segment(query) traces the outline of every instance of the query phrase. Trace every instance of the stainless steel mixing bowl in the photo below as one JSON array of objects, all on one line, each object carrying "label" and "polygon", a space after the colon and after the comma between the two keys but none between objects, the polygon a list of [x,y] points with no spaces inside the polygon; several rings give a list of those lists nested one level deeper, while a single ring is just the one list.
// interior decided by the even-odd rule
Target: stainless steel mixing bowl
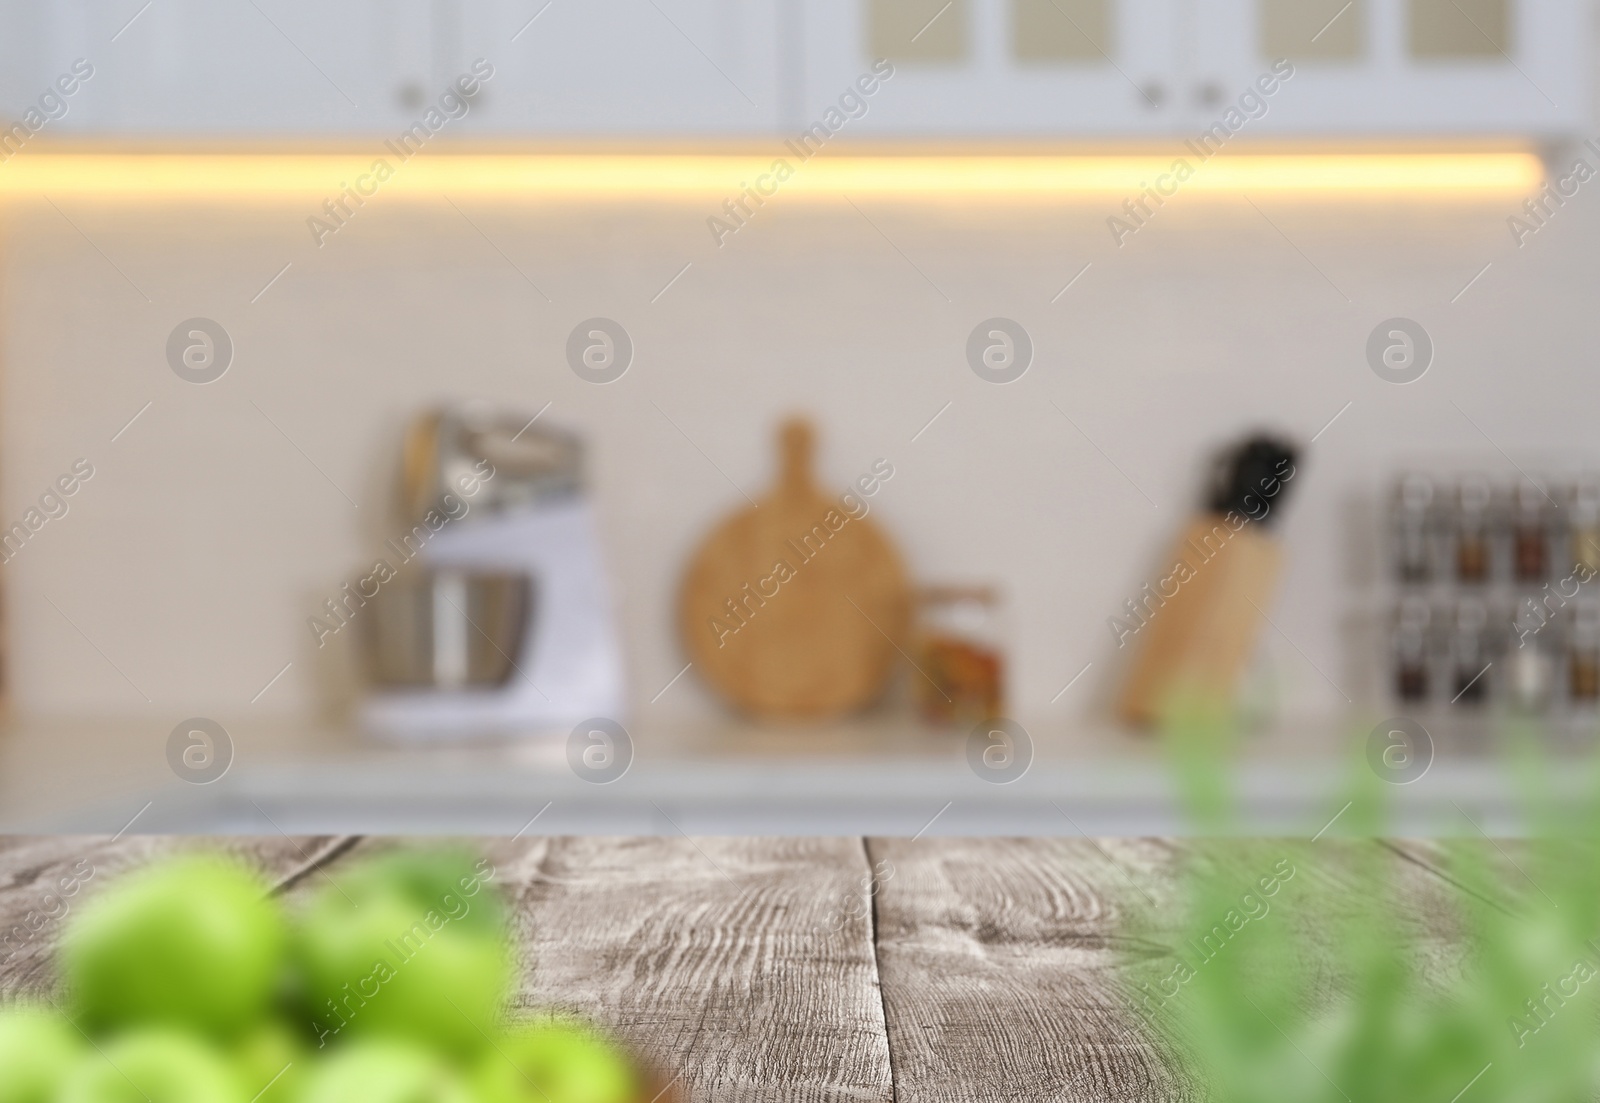
[{"label": "stainless steel mixing bowl", "polygon": [[523,656],[534,599],[532,579],[525,573],[455,568],[405,568],[369,598],[358,619],[364,623],[363,641],[368,675],[374,684],[388,688],[426,688],[449,689],[499,686],[525,661]]}]

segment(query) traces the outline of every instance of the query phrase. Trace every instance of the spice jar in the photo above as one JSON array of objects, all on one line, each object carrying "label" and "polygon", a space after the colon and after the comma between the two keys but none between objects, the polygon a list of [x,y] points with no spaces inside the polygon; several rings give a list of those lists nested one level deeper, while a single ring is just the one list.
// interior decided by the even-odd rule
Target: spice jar
[{"label": "spice jar", "polygon": [[1547,623],[1542,608],[1529,598],[1519,604],[1513,617],[1512,636],[1507,650],[1505,683],[1509,700],[1514,707],[1527,712],[1541,712],[1550,702],[1557,674],[1556,661],[1551,652],[1550,641],[1540,633]]},{"label": "spice jar", "polygon": [[1394,518],[1394,537],[1395,569],[1402,583],[1420,583],[1428,581],[1432,575],[1431,535],[1430,514],[1434,497],[1434,482],[1426,475],[1413,474],[1403,477],[1398,488]]},{"label": "spice jar", "polygon": [[1428,633],[1431,611],[1426,600],[1413,597],[1401,601],[1394,637],[1395,690],[1401,701],[1414,702],[1426,700],[1429,694],[1430,682],[1428,663]]},{"label": "spice jar", "polygon": [[1593,703],[1600,699],[1600,602],[1586,601],[1579,604],[1574,613],[1568,650],[1568,695],[1575,702]]},{"label": "spice jar", "polygon": [[1600,481],[1590,478],[1577,483],[1573,488],[1569,513],[1569,552],[1572,567],[1583,567],[1596,574],[1600,574]]},{"label": "spice jar", "polygon": [[1468,598],[1459,602],[1456,608],[1456,621],[1451,643],[1452,687],[1454,694],[1450,703],[1466,706],[1480,705],[1487,699],[1489,687],[1485,677],[1489,664],[1486,632],[1489,617],[1486,604],[1479,598]]},{"label": "spice jar", "polygon": [[1530,480],[1525,480],[1517,485],[1512,530],[1512,555],[1514,574],[1517,581],[1536,583],[1543,581],[1548,575],[1548,515],[1546,511],[1547,500],[1542,488]]},{"label": "spice jar", "polygon": [[922,589],[917,596],[917,676],[913,678],[918,711],[927,722],[941,727],[970,725],[1000,716],[1003,712],[1004,664],[997,593],[992,588],[980,586],[939,586]]},{"label": "spice jar", "polygon": [[1458,484],[1455,523],[1455,562],[1457,579],[1463,582],[1482,583],[1489,580],[1491,553],[1490,509],[1493,496],[1489,481],[1482,475],[1471,475],[1462,478]]}]

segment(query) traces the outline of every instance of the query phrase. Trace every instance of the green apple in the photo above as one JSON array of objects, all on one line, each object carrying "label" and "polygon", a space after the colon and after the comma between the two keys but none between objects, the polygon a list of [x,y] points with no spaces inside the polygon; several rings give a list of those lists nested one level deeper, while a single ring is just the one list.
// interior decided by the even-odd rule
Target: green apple
[{"label": "green apple", "polygon": [[562,1020],[551,1020],[518,1028],[484,1057],[475,1080],[485,1103],[636,1103],[643,1098],[639,1074],[629,1058],[610,1042],[583,1024]]},{"label": "green apple", "polygon": [[165,1027],[134,1031],[119,1036],[81,1058],[55,1099],[55,1103],[249,1103],[235,1071],[210,1044],[191,1034]]},{"label": "green apple", "polygon": [[493,867],[452,851],[395,851],[348,871],[318,892],[303,918],[297,948],[309,1010],[321,1045],[362,1037],[396,1037],[414,1040],[456,1057],[474,1056],[499,1025],[515,967],[503,903],[490,883]]},{"label": "green apple", "polygon": [[65,934],[61,956],[62,971],[83,1022],[94,1028],[163,1024],[193,1027],[221,1035],[232,1034],[264,1013],[281,975],[286,932],[282,911],[259,874],[224,856],[195,854],[170,860],[124,876],[86,904]]},{"label": "green apple", "polygon": [[478,1103],[458,1074],[437,1056],[397,1039],[373,1039],[357,1042],[330,1056],[309,1074],[299,1103]]},{"label": "green apple", "polygon": [[19,1004],[0,1012],[0,1084],[0,1103],[54,1103],[59,1087],[86,1047],[79,1032],[62,1017],[40,1008]]}]

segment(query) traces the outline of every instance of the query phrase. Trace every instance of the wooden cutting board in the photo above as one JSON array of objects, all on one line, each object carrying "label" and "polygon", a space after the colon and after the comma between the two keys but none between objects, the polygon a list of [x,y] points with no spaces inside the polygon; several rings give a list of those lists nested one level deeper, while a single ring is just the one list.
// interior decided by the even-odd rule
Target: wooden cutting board
[{"label": "wooden cutting board", "polygon": [[680,598],[680,630],[697,672],[736,707],[763,719],[819,719],[846,714],[872,703],[883,691],[904,643],[909,612],[909,591],[899,555],[869,516],[874,499],[853,488],[829,495],[817,486],[812,471],[814,431],[808,422],[796,418],[782,425],[778,438],[779,479],[768,495],[754,506],[733,514],[714,529],[690,561]]}]

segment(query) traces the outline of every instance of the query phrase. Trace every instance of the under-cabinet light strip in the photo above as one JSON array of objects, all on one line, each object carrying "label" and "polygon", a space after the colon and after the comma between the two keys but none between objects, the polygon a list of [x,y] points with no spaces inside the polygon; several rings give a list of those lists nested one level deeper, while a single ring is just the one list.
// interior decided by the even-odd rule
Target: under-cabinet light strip
[{"label": "under-cabinet light strip", "polygon": [[1539,157],[1523,151],[1391,153],[1222,153],[1204,160],[1192,152],[1164,155],[824,154],[805,159],[781,146],[777,154],[424,153],[405,159],[384,147],[377,153],[74,153],[21,150],[0,163],[0,197],[72,193],[118,199],[207,199],[223,201],[288,195],[337,196],[347,188],[364,197],[390,192],[419,196],[454,195],[642,199],[679,196],[800,195],[819,197],[868,194],[932,197],[974,195],[1035,199],[1091,193],[1114,195],[1243,192],[1411,194],[1526,193],[1539,187],[1545,173]]}]

